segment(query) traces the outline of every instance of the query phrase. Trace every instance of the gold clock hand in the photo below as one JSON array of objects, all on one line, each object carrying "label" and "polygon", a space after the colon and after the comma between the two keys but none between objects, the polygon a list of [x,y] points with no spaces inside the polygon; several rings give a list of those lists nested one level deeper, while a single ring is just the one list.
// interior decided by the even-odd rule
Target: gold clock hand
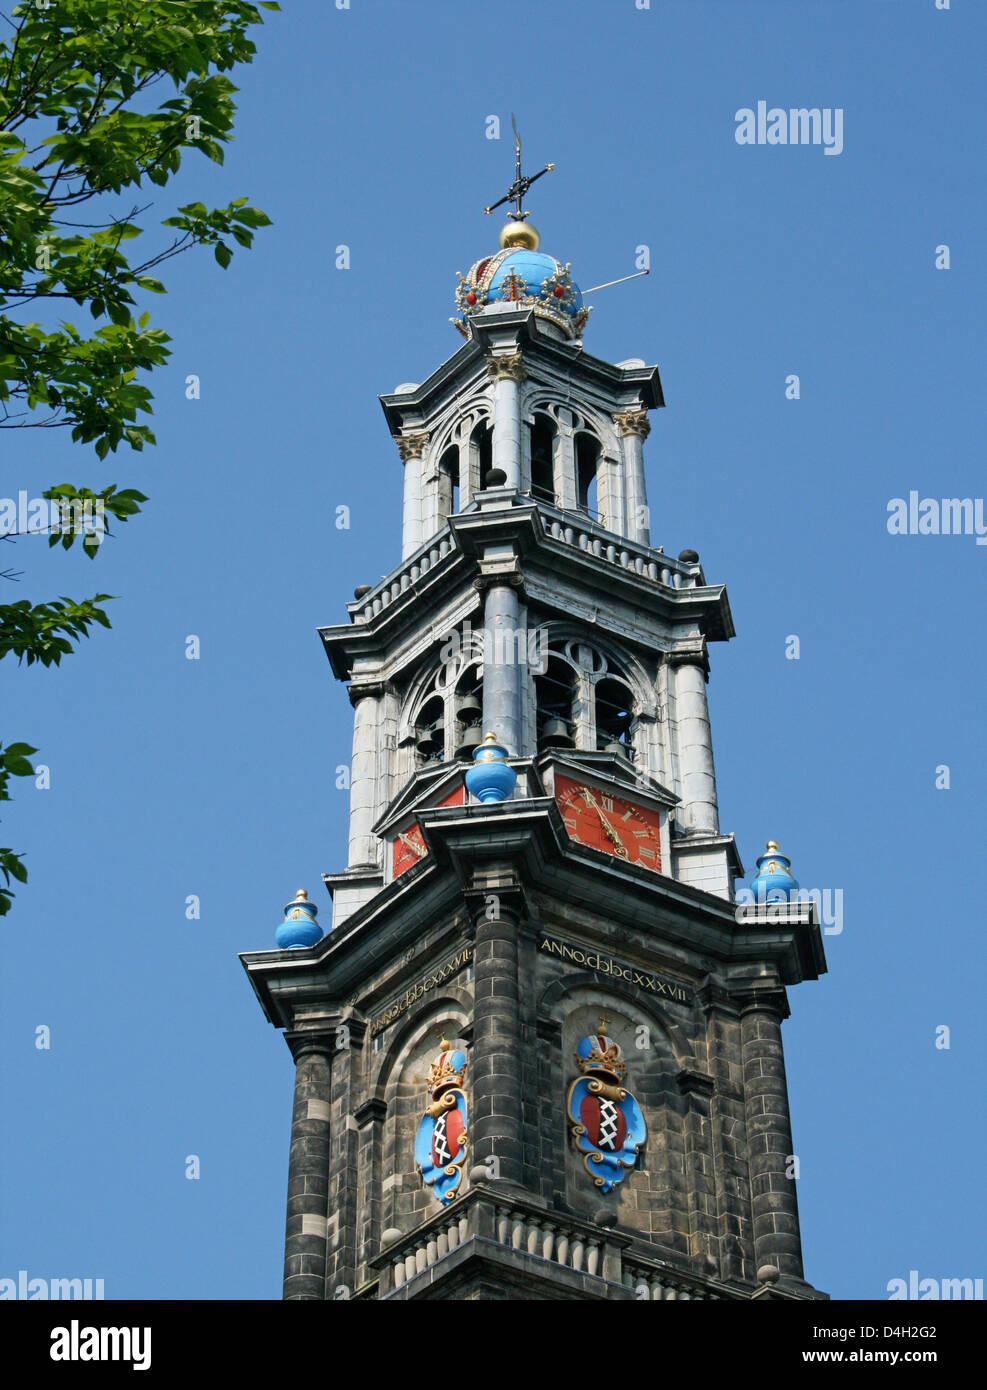
[{"label": "gold clock hand", "polygon": [[588,788],[584,788],[584,797],[588,805],[595,809],[604,827],[606,834],[614,845],[619,856],[625,858],[630,858],[627,849],[599,804]]},{"label": "gold clock hand", "polygon": [[424,857],[427,851],[414,841],[405,833],[399,831],[399,839],[419,857]]}]

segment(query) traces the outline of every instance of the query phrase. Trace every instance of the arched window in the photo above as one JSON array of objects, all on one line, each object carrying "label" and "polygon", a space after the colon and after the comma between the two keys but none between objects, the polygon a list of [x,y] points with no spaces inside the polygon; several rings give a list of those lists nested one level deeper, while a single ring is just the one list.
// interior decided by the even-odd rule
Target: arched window
[{"label": "arched window", "polygon": [[624,682],[612,676],[607,676],[595,685],[595,711],[598,748],[621,753],[629,759],[633,759],[633,749],[631,729],[633,719],[632,696]]},{"label": "arched window", "polygon": [[535,676],[537,728],[537,741],[539,752],[554,747],[575,747],[575,721],[576,677],[571,665],[556,656],[549,656],[545,671]]},{"label": "arched window", "polygon": [[486,476],[492,467],[492,430],[488,421],[482,420],[472,431],[470,437],[471,463],[471,477],[479,480],[479,486],[482,490],[486,485]]},{"label": "arched window", "polygon": [[482,682],[477,665],[466,670],[457,682],[454,699],[454,707],[456,722],[455,753],[456,759],[471,759],[474,751],[482,741],[481,723],[482,719]]},{"label": "arched window", "polygon": [[554,459],[557,435],[555,424],[548,415],[539,413],[535,415],[533,424],[529,427],[530,439],[531,479],[530,491],[534,498],[554,505],[556,501]]},{"label": "arched window", "polygon": [[423,761],[442,761],[444,757],[445,737],[444,700],[440,694],[433,694],[423,704],[415,722],[416,738],[416,749]]},{"label": "arched window", "polygon": [[445,450],[439,461],[438,468],[439,503],[439,516],[442,521],[458,511],[459,483],[459,448],[454,445]]},{"label": "arched window", "polygon": [[599,442],[594,436],[586,432],[579,432],[575,437],[575,452],[578,507],[594,516],[598,516],[597,503],[597,473],[601,450]]}]

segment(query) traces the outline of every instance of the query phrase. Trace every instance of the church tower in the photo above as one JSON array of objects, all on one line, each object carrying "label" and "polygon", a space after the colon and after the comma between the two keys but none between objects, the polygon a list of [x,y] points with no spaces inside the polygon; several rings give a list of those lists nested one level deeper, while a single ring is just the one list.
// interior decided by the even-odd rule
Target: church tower
[{"label": "church tower", "polygon": [[328,932],[303,890],[287,907],[276,949],[240,957],[269,1022],[283,1030],[295,1064],[284,1273],[285,1299],[795,1299],[824,1297],[804,1281],[781,1029],[789,986],[826,970],[818,919],[773,841],[759,862],[756,901],[741,907],[733,888],[744,872],[732,835],[720,830],[706,687],[710,645],[735,635],[725,586],[708,582],[697,552],[664,553],[660,508],[649,510],[643,457],[652,413],[665,405],[658,369],[634,357],[613,366],[583,348],[589,309],[566,264],[545,253],[521,203],[533,179],[521,175],[519,144],[512,210],[497,249],[459,277],[454,323],[464,342],[420,384],[404,384],[380,399],[403,473],[402,559],[379,584],[357,588],[345,622],[319,630],[334,677],[347,683],[354,714],[347,866],[323,877],[333,902]]}]

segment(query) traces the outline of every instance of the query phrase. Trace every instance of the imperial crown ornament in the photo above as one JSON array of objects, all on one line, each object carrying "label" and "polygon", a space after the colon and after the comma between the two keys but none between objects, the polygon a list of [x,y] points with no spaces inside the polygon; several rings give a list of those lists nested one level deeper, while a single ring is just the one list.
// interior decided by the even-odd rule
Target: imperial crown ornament
[{"label": "imperial crown ornament", "polygon": [[468,1116],[466,1098],[462,1088],[467,1063],[463,1051],[452,1048],[450,1042],[443,1038],[440,1042],[441,1053],[428,1071],[427,1086],[431,1099],[419,1124],[415,1142],[415,1162],[424,1184],[440,1202],[447,1203],[453,1200],[461,1184],[466,1153]]},{"label": "imperial crown ornament", "polygon": [[597,1033],[586,1036],[578,1045],[575,1058],[582,1075],[571,1084],[566,1101],[571,1131],[587,1171],[604,1193],[610,1193],[623,1179],[625,1170],[634,1166],[639,1150],[647,1139],[647,1127],[636,1098],[621,1084],[627,1075],[627,1065],[618,1043],[605,1033],[609,1022],[603,1017]]}]

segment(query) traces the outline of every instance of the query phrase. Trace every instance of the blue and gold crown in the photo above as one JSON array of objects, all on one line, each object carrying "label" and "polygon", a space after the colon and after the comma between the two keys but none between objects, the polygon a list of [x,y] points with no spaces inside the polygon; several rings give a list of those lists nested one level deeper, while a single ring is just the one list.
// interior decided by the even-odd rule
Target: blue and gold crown
[{"label": "blue and gold crown", "polygon": [[600,1074],[611,1077],[618,1082],[622,1082],[627,1075],[627,1065],[624,1059],[620,1045],[606,1034],[607,1019],[601,1019],[598,1032],[587,1036],[581,1040],[577,1047],[576,1060],[582,1074]]},{"label": "blue and gold crown", "polygon": [[460,1049],[452,1050],[450,1042],[443,1037],[439,1045],[442,1050],[439,1057],[430,1066],[427,1078],[427,1087],[430,1094],[434,1097],[449,1087],[453,1086],[460,1087],[463,1083],[467,1062],[464,1054]]},{"label": "blue and gold crown", "polygon": [[494,254],[477,261],[465,276],[460,273],[455,302],[460,314],[451,321],[464,336],[468,336],[470,318],[490,306],[517,304],[533,307],[537,316],[547,319],[562,329],[569,339],[579,339],[590,310],[584,304],[580,289],[571,278],[570,266],[527,245],[510,244]]}]

